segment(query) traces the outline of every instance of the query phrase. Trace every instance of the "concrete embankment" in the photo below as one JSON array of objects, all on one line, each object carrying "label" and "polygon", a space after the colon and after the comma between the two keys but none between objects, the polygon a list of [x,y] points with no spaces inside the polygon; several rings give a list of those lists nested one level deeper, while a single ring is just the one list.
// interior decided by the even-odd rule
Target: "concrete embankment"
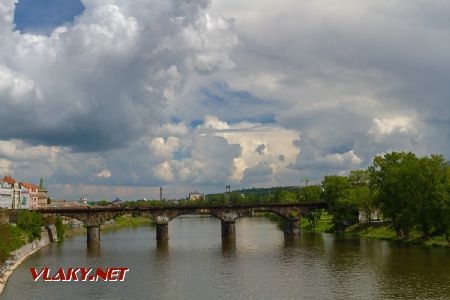
[{"label": "concrete embankment", "polygon": [[12,252],[10,256],[0,267],[0,295],[3,290],[6,284],[8,279],[16,268],[29,256],[37,251],[51,243],[56,241],[56,229],[52,226],[46,228],[43,227],[41,234],[41,239],[31,242]]}]

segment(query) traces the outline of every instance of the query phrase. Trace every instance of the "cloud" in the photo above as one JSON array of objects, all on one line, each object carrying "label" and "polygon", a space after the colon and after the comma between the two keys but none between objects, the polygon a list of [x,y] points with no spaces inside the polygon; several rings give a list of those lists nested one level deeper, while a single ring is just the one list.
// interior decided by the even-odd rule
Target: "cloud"
[{"label": "cloud", "polygon": [[3,174],[9,174],[10,172],[11,164],[13,164],[9,161],[5,159],[0,159],[0,172]]},{"label": "cloud", "polygon": [[103,170],[96,174],[97,177],[108,178],[112,176],[112,174],[110,170],[104,169],[106,170]]},{"label": "cloud", "polygon": [[[2,59],[0,63],[0,97],[4,108],[0,114],[1,139],[21,139],[34,144],[66,146],[76,151],[96,151],[120,148],[149,133],[151,129],[169,119],[165,108],[168,102],[177,92],[178,86],[190,72],[198,70],[205,73],[218,69],[232,67],[232,63],[227,54],[234,44],[232,36],[229,47],[222,45],[222,35],[227,35],[229,26],[226,20],[220,17],[214,17],[202,10],[203,1],[195,1],[188,5],[180,7],[176,1],[170,3],[142,1],[142,5],[130,5],[125,1],[86,1],[84,3],[86,10],[71,24],[57,28],[48,36],[11,32],[4,32],[2,39],[13,44],[12,50],[2,46]],[[35,113],[39,115],[37,119],[23,118],[21,126],[11,126],[14,122],[11,116],[24,115],[30,105],[34,107]],[[12,28],[10,21],[13,12],[11,3],[2,4],[2,20]],[[203,42],[198,44],[186,38],[187,33]],[[143,14],[151,10],[152,14]]]},{"label": "cloud", "polygon": [[257,146],[255,152],[259,154],[260,155],[264,155],[264,153],[265,145],[263,144],[261,144]]},{"label": "cloud", "polygon": [[273,176],[273,170],[271,166],[265,163],[260,163],[256,165],[249,168],[245,169],[242,180],[241,181],[244,186],[266,185],[275,183]]},{"label": "cloud", "polygon": [[[326,174],[338,174],[369,165],[374,155],[394,150],[409,150],[419,154],[442,153],[450,158],[449,74],[450,39],[448,35],[450,4],[439,2],[347,1],[339,4],[330,0],[306,1],[301,0],[259,1],[216,0],[168,1],[83,0],[85,10],[72,22],[56,28],[49,35],[25,34],[14,31],[14,0],[0,2],[0,148],[0,167],[32,181],[45,176],[61,194],[76,194],[79,186],[87,193],[95,193],[95,186],[102,186],[98,193],[109,193],[107,186],[121,187],[109,191],[136,196],[136,191],[146,192],[163,185],[169,190],[194,188],[204,191],[223,190],[223,185],[274,185],[297,184],[306,178],[318,181]],[[106,170],[115,175],[107,177],[96,176]]]},{"label": "cloud", "polygon": [[394,118],[389,118],[379,119],[375,118],[373,121],[373,125],[370,128],[368,134],[373,137],[376,141],[380,141],[384,137],[389,136],[394,134],[405,135],[413,135],[417,134],[417,130],[412,123],[413,123],[411,119],[407,117],[398,117]]}]

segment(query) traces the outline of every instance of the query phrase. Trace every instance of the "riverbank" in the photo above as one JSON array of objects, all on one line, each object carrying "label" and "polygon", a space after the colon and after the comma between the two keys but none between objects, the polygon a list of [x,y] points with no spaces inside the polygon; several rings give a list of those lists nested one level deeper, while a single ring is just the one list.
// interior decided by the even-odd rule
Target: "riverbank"
[{"label": "riverbank", "polygon": [[[355,224],[347,227],[341,234],[358,237],[399,242],[415,244],[430,247],[446,247],[450,248],[450,245],[443,236],[439,236],[433,237],[427,240],[422,240],[419,232],[413,230],[410,234],[409,239],[398,239],[395,231],[391,226],[389,222],[370,222],[372,223]],[[333,233],[332,215],[326,213],[321,216],[316,227],[311,227],[307,220],[302,219],[300,226],[301,230],[309,232],[322,233],[322,232]]]},{"label": "riverbank", "polygon": [[9,257],[3,261],[0,267],[0,294],[1,294],[9,278],[14,271],[26,258],[34,253],[40,249],[46,246],[51,243],[47,230],[43,229],[41,233],[41,238],[28,243],[17,249],[9,253]]},{"label": "riverbank", "polygon": [[420,245],[428,247],[441,247],[450,248],[450,245],[447,241],[444,236],[438,236],[432,237],[426,240],[422,239],[419,232],[413,230],[410,234],[408,239],[398,239],[395,230],[391,227],[389,223],[383,222],[377,223],[357,224],[347,227],[344,234],[349,235],[368,238],[400,242]]},{"label": "riverbank", "polygon": [[[50,240],[48,233],[45,229],[42,230],[40,239],[29,243],[25,243],[25,233],[18,228],[9,224],[1,224],[0,231],[3,243],[0,243],[0,294],[1,294],[9,278],[17,267],[28,257],[49,244],[50,244]],[[102,225],[102,231],[109,231],[116,230],[127,227],[135,227],[154,224],[149,218],[142,217],[122,216],[117,218],[110,223]],[[87,233],[85,227],[75,228],[70,228],[66,226],[64,232],[64,238]]]}]

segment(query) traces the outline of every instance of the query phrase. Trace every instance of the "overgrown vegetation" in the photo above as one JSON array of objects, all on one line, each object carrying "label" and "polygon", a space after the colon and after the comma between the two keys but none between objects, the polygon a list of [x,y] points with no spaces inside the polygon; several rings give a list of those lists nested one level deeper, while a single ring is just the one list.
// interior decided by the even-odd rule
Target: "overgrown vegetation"
[{"label": "overgrown vegetation", "polygon": [[423,240],[427,239],[432,235],[444,235],[449,243],[450,217],[450,170],[449,163],[441,156],[436,155],[418,158],[414,153],[393,152],[383,156],[375,157],[373,165],[369,168],[371,188],[374,192],[377,203],[386,218],[390,220],[399,238],[408,239],[410,231],[414,229],[419,231]]},{"label": "overgrown vegetation", "polygon": [[24,231],[28,235],[28,239],[30,242],[35,239],[41,238],[41,228],[44,224],[42,216],[40,213],[28,210],[22,210],[18,213],[17,220],[17,226]]},{"label": "overgrown vegetation", "polygon": [[25,244],[25,239],[26,233],[18,227],[8,224],[0,224],[0,264],[4,262],[9,256],[11,252],[19,248]]},{"label": "overgrown vegetation", "polygon": [[[326,176],[322,182],[320,194],[321,199],[328,204],[328,211],[332,216],[333,230],[361,236],[386,239],[396,239],[432,245],[449,245],[450,229],[450,167],[449,162],[439,155],[419,157],[412,153],[400,152],[393,152],[385,155],[375,157],[372,165],[366,170],[352,171],[349,176]],[[318,217],[310,214],[306,216],[309,228],[313,227]],[[373,218],[385,221],[366,224],[357,224],[371,221]]]},{"label": "overgrown vegetation", "polygon": [[114,227],[116,228],[129,227],[147,225],[152,223],[152,221],[148,218],[140,216],[119,216],[115,218],[114,217],[115,222]]},{"label": "overgrown vegetation", "polygon": [[41,232],[41,227],[43,224],[43,219],[41,214],[36,212],[25,210],[18,212],[16,226],[9,224],[0,224],[0,263],[2,263],[9,257],[11,252],[19,248],[27,243],[37,238],[40,238]]},{"label": "overgrown vegetation", "polygon": [[304,231],[310,231],[319,233],[322,232],[334,232],[333,216],[329,214],[325,211],[324,210],[320,212],[320,217],[316,220],[315,220],[314,224],[307,218],[302,218],[300,224],[300,228]]},{"label": "overgrown vegetation", "polygon": [[65,227],[63,224],[62,219],[61,217],[56,217],[55,224],[57,235],[59,240],[62,241],[64,239]]}]

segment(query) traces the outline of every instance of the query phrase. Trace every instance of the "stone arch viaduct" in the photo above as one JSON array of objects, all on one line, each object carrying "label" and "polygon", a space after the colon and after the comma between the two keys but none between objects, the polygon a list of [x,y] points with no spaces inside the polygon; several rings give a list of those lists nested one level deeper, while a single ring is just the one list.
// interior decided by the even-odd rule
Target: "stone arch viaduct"
[{"label": "stone arch viaduct", "polygon": [[148,217],[156,223],[156,240],[169,240],[168,230],[169,222],[178,216],[191,214],[210,215],[217,218],[221,221],[221,233],[224,238],[235,238],[235,221],[239,218],[245,216],[249,216],[256,212],[271,212],[283,218],[285,222],[284,231],[286,235],[299,235],[299,222],[301,217],[313,210],[326,207],[326,203],[301,203],[277,204],[271,203],[269,204],[220,205],[198,205],[184,206],[180,205],[130,208],[122,207],[99,207],[77,208],[54,208],[42,209],[36,210],[46,217],[64,216],[82,221],[87,230],[87,241],[90,243],[100,241],[100,227],[107,221],[117,216],[126,215],[139,215]]}]

